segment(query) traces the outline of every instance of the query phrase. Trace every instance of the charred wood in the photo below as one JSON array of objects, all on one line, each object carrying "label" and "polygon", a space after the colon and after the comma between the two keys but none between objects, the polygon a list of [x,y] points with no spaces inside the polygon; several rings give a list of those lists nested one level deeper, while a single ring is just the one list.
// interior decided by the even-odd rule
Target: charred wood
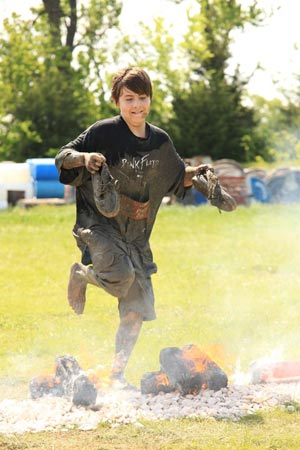
[{"label": "charred wood", "polygon": [[86,406],[95,404],[97,396],[97,390],[93,383],[85,376],[75,357],[68,355],[56,357],[55,375],[42,377],[36,377],[31,380],[29,386],[30,392],[32,399],[36,399],[45,396],[65,397],[72,400],[75,405],[79,405]]}]

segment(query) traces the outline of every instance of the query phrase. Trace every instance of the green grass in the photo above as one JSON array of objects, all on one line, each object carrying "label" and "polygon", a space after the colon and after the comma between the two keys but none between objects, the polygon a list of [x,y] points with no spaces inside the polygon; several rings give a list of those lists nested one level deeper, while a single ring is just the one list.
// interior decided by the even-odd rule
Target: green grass
[{"label": "green grass", "polygon": [[[153,278],[156,299],[157,321],[145,323],[127,370],[127,379],[137,384],[145,372],[159,370],[159,351],[166,346],[180,346],[193,343],[205,350],[219,363],[230,377],[238,361],[245,372],[252,361],[280,350],[282,359],[299,359],[300,226],[300,205],[254,205],[250,207],[240,207],[235,212],[219,214],[217,209],[208,206],[194,207],[171,206],[160,210],[151,240],[151,246],[160,271]],[[71,233],[75,214],[73,204],[62,207],[38,207],[31,209],[16,208],[0,212],[0,244],[2,257],[0,263],[0,397],[28,396],[28,382],[32,376],[53,372],[55,355],[69,353],[75,356],[85,370],[101,364],[108,373],[114,348],[114,334],[119,321],[116,300],[93,286],[88,288],[88,299],[84,315],[78,318],[67,305],[66,292],[70,265],[80,257]],[[0,447],[13,450],[26,448],[95,450],[114,449],[241,449],[297,449],[296,429],[299,425],[299,413],[274,412],[260,416],[259,420],[237,423],[184,420],[147,423],[142,429],[132,426],[122,427],[117,430],[102,425],[97,432],[84,433],[86,445],[81,440],[82,432],[68,432],[57,447],[51,434],[43,433],[11,439]]]},{"label": "green grass", "polygon": [[299,450],[299,435],[300,417],[299,413],[290,414],[286,412],[273,411],[266,414],[257,415],[243,418],[239,423],[224,421],[188,419],[148,422],[142,422],[143,426],[129,425],[123,425],[119,427],[112,427],[106,424],[100,425],[96,431],[87,431],[83,432],[73,431],[52,433],[48,432],[8,436],[0,436],[0,448],[4,450],[127,450],[274,450]]}]

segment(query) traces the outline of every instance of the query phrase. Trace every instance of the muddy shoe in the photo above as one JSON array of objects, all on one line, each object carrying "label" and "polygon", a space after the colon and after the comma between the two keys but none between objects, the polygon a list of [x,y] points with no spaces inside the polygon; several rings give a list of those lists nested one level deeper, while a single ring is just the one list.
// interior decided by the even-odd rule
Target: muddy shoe
[{"label": "muddy shoe", "polygon": [[87,282],[83,278],[82,273],[81,264],[77,263],[74,263],[71,268],[69,281],[68,288],[68,300],[71,307],[77,314],[82,314],[84,310],[86,299],[86,290]]},{"label": "muddy shoe", "polygon": [[212,206],[215,206],[221,210],[225,211],[230,212],[235,210],[237,206],[236,202],[233,197],[224,190],[224,188],[221,188],[221,192],[220,196],[212,197],[210,201]]},{"label": "muddy shoe", "polygon": [[201,172],[193,177],[192,180],[193,186],[209,200],[211,204],[221,210],[230,212],[236,209],[236,202],[233,197],[230,196],[220,184],[218,178],[215,174],[213,170],[207,169],[205,173]]},{"label": "muddy shoe", "polygon": [[120,204],[119,195],[116,189],[117,185],[117,181],[112,177],[109,171],[107,164],[103,164],[99,171],[92,175],[92,181],[94,196],[94,200],[97,208],[100,213],[106,217],[110,218],[115,217],[118,213],[120,208]]},{"label": "muddy shoe", "polygon": [[208,199],[209,194],[208,189],[208,183],[207,178],[202,174],[201,174],[194,176],[192,179],[193,186],[202,194]]}]

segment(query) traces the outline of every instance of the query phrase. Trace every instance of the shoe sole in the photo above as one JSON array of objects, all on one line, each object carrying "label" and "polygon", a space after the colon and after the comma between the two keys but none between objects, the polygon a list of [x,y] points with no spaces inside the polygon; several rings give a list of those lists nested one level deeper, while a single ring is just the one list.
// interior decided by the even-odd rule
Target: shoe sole
[{"label": "shoe sole", "polygon": [[86,283],[82,280],[79,277],[76,273],[80,270],[80,266],[78,263],[74,263],[71,268],[69,281],[68,286],[68,300],[69,304],[75,313],[79,315],[83,313],[85,305],[86,299]]}]

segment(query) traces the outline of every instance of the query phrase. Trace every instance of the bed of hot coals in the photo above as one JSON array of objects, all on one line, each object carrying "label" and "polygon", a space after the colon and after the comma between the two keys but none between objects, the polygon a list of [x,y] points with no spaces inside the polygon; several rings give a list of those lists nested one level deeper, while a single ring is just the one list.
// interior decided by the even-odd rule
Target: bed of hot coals
[{"label": "bed of hot coals", "polygon": [[275,384],[259,385],[231,385],[218,391],[204,390],[196,395],[188,395],[184,396],[177,392],[144,395],[140,392],[124,391],[113,391],[99,392],[96,405],[92,409],[81,406],[76,406],[69,400],[63,397],[55,397],[47,396],[34,400],[30,399],[22,400],[3,400],[0,404],[0,433],[8,434],[12,433],[35,432],[46,430],[67,430],[75,427],[81,430],[91,430],[97,428],[98,424],[102,422],[110,423],[114,426],[121,424],[133,423],[141,427],[143,419],[158,420],[189,417],[193,418],[198,417],[202,418],[238,420],[243,416],[279,406],[290,410],[294,410],[293,402],[300,402],[300,384],[293,383]]},{"label": "bed of hot coals", "polygon": [[[95,379],[91,380],[87,372],[83,372],[75,359],[69,355],[56,358],[56,372],[51,376],[34,378],[29,385],[30,398],[21,400],[5,399],[0,402],[0,433],[8,434],[12,433],[35,432],[46,430],[67,430],[75,427],[81,430],[89,430],[96,429],[99,423],[107,422],[114,426],[130,423],[142,426],[143,420],[164,420],[176,418],[201,418],[238,420],[243,416],[276,407],[286,408],[290,411],[295,410],[300,400],[300,384],[294,372],[299,366],[283,364],[271,367],[255,367],[255,381],[245,385],[228,382],[226,374],[205,354],[193,345],[179,349],[175,347],[163,349],[160,355],[160,371],[144,374],[139,390],[118,390],[107,387],[103,389],[95,388]],[[270,375],[270,381],[266,378]]]}]

